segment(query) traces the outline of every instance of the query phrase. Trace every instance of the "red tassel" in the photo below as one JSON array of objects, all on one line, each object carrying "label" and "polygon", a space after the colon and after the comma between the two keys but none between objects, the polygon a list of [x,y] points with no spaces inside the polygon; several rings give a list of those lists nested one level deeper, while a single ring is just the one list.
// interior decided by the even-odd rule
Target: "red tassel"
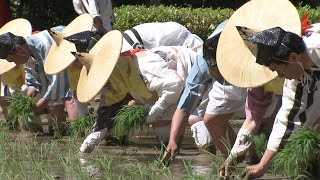
[{"label": "red tassel", "polygon": [[34,34],[41,32],[38,30],[36,30],[31,33]]},{"label": "red tassel", "polygon": [[136,53],[142,51],[144,51],[138,48],[135,49],[126,51],[121,53],[120,56],[132,56]]},{"label": "red tassel", "polygon": [[308,24],[308,13],[306,12],[302,18],[301,23],[302,29],[302,33],[303,35],[306,31],[308,29],[312,27],[312,25]]},{"label": "red tassel", "polygon": [[131,56],[132,56],[136,53],[142,51],[142,50],[138,48],[134,48],[136,49],[131,50]]}]

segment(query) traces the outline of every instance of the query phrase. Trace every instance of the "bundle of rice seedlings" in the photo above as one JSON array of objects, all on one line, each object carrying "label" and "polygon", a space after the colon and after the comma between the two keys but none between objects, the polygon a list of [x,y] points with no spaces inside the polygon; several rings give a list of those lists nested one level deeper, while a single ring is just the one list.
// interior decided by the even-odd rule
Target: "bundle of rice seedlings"
[{"label": "bundle of rice seedlings", "polygon": [[145,123],[145,119],[147,115],[147,111],[144,107],[137,105],[124,105],[113,119],[114,121],[114,125],[112,133],[113,136],[117,137],[121,137],[124,135],[131,133],[136,129],[140,130],[144,124]]},{"label": "bundle of rice seedlings", "polygon": [[94,123],[94,119],[92,115],[88,114],[88,115],[81,116],[81,117],[75,120],[68,122],[67,121],[67,126],[68,134],[72,137],[76,138],[80,137],[84,137],[86,133],[91,128]]},{"label": "bundle of rice seedlings", "polygon": [[292,134],[290,138],[287,141],[285,146],[283,150],[279,152],[274,161],[273,168],[275,173],[283,173],[289,176],[302,177],[309,177],[313,175],[312,170],[318,168],[315,166],[319,166],[320,156],[320,134],[316,132],[310,128],[304,128]]},{"label": "bundle of rice seedlings", "polygon": [[9,128],[11,128],[15,130],[19,129],[19,127],[23,130],[29,131],[32,132],[42,132],[42,123],[39,114],[35,113],[34,111],[36,107],[36,100],[33,98],[23,93],[18,93],[16,94],[11,96],[7,98],[8,103],[9,101],[8,112],[8,122]]}]

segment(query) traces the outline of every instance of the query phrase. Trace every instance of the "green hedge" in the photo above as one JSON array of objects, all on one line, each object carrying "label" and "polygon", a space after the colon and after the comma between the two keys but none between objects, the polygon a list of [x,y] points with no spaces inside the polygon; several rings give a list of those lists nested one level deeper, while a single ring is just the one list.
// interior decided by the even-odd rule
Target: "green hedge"
[{"label": "green hedge", "polygon": [[[230,8],[235,9],[239,7],[250,0],[155,0],[157,1],[151,0],[141,0],[137,1],[127,0],[114,0],[113,3],[114,6],[129,5],[156,5],[151,3],[159,3],[166,6],[172,5],[178,7],[191,7],[198,8],[203,7],[201,8],[207,7],[211,7]],[[301,6],[309,5],[314,8],[315,7],[320,6],[320,1],[318,0],[290,0],[291,4],[292,3],[296,6]]]},{"label": "green hedge", "polygon": [[[142,23],[159,21],[157,22],[173,21],[177,22],[185,26],[192,32],[204,39],[213,31],[217,24],[230,17],[234,11],[234,9],[228,8],[224,9],[220,8],[199,8],[168,6],[161,5],[159,6],[151,6],[139,5],[135,6],[129,5],[125,5],[121,6],[116,6],[114,10],[116,14],[117,22],[114,28],[123,31],[129,28]],[[10,0],[10,7],[15,18],[19,17],[28,19],[33,26],[33,30],[41,30],[60,25],[66,25],[77,16],[73,8],[72,1],[58,0],[51,1],[45,0]],[[307,11],[309,12],[310,22],[314,23],[316,22],[320,22],[320,5],[316,8],[311,8],[309,6],[298,7],[299,12],[301,16]],[[248,0],[241,0],[244,1]]]},{"label": "green hedge", "polygon": [[[159,22],[174,21],[179,23],[183,25],[195,34],[199,35],[202,39],[206,39],[208,35],[212,32],[217,25],[224,20],[230,17],[235,10],[230,9],[226,9],[198,8],[180,8],[172,6],[140,6],[124,5],[126,6],[114,7],[117,22],[113,28],[122,31],[139,24],[150,22]],[[315,9],[311,9],[310,6],[305,6],[297,8],[301,17],[302,17],[306,11],[309,13],[309,19],[310,23],[320,22],[320,6]]]}]

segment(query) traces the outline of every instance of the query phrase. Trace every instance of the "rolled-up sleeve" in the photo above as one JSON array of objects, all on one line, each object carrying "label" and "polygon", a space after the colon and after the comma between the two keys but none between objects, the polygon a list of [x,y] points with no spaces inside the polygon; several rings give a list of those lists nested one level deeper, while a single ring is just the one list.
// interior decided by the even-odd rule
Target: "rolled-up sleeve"
[{"label": "rolled-up sleeve", "polygon": [[194,111],[200,103],[204,94],[211,84],[213,80],[213,77],[206,62],[202,57],[198,56],[197,59],[192,67],[190,72],[187,77],[185,84],[185,87],[183,93],[180,98],[179,103],[177,108],[178,108],[188,113],[190,113]]}]

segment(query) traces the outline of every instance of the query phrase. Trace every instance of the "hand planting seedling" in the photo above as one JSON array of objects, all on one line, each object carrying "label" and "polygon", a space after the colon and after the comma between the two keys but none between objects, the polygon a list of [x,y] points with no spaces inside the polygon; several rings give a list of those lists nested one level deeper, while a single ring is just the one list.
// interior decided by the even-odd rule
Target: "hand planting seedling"
[{"label": "hand planting seedling", "polygon": [[33,98],[23,93],[18,93],[6,99],[9,103],[8,110],[8,123],[9,127],[15,130],[19,129],[19,127],[23,130],[29,131],[32,132],[42,132],[42,125],[40,117],[35,111],[36,107],[36,100]]},{"label": "hand planting seedling", "polygon": [[304,176],[308,177],[313,175],[312,172],[319,164],[320,156],[320,134],[310,128],[304,128],[294,133],[287,141],[285,146],[283,150],[279,152],[275,159],[273,166],[275,173],[283,173],[289,176],[293,176],[298,177]]},{"label": "hand planting seedling", "polygon": [[147,111],[143,106],[135,105],[124,105],[122,109],[120,109],[117,115],[113,118],[114,122],[114,127],[112,133],[113,136],[118,137],[122,137],[122,136],[132,132],[137,129],[141,129],[145,122],[145,119],[147,115]]}]

